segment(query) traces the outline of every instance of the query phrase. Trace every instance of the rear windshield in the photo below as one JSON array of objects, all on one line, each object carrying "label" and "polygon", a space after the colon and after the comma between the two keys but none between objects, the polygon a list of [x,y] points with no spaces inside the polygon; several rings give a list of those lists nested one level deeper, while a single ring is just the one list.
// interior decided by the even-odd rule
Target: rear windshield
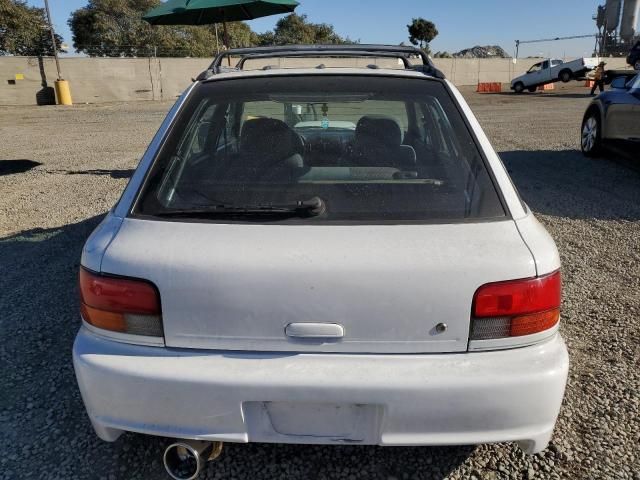
[{"label": "rear windshield", "polygon": [[191,94],[161,149],[136,203],[134,214],[138,216],[224,222],[297,222],[312,223],[335,222],[451,222],[505,217],[505,212],[482,157],[460,113],[443,84],[433,80],[384,77],[316,75],[225,80],[199,84]]}]

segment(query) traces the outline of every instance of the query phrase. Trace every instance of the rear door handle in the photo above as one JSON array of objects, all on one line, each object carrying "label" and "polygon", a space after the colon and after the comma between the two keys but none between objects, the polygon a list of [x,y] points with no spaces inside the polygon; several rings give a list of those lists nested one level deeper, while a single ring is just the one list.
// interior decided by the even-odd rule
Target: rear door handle
[{"label": "rear door handle", "polygon": [[285,328],[285,335],[291,338],[330,339],[339,339],[344,337],[344,328],[342,325],[330,323],[290,323]]}]

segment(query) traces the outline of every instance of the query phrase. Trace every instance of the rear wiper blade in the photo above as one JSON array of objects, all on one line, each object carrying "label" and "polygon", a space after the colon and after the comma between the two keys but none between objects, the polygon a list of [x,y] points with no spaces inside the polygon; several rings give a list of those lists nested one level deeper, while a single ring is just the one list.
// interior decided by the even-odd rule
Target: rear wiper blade
[{"label": "rear wiper blade", "polygon": [[286,217],[297,216],[304,217],[321,215],[325,210],[325,205],[321,198],[315,197],[312,199],[304,201],[299,201],[293,204],[287,205],[263,204],[265,205],[214,205],[201,208],[172,210],[154,213],[154,216],[166,218],[186,218],[193,217],[204,218],[238,216],[282,216]]}]

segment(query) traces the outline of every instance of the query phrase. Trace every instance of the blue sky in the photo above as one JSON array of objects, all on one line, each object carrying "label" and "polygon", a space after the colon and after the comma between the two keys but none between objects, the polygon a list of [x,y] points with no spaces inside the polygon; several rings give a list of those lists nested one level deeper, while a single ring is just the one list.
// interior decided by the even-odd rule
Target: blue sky
[{"label": "blue sky", "polygon": [[[435,22],[441,34],[432,42],[432,51],[446,50],[453,52],[476,45],[498,44],[513,55],[515,38],[522,40],[596,33],[595,24],[591,17],[603,0],[447,0],[299,0],[301,4],[296,11],[307,15],[311,21],[331,23],[338,33],[366,43],[380,43],[397,44],[408,39],[406,27],[412,17],[424,17]],[[590,55],[596,42],[592,38],[521,46],[520,56],[539,55],[558,57]],[[71,33],[66,23],[72,11],[85,5],[88,0],[49,0],[55,27],[68,44],[72,44]],[[250,25],[255,31],[262,32],[273,28],[279,16],[250,21]],[[43,6],[43,0],[27,0],[33,6]]]}]

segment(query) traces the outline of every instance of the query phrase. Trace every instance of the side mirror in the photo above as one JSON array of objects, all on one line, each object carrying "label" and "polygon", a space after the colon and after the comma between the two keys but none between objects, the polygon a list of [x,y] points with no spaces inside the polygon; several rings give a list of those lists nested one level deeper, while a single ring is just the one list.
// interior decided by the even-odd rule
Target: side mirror
[{"label": "side mirror", "polygon": [[612,81],[610,86],[612,89],[623,90],[627,90],[627,78],[625,77],[617,77]]}]

